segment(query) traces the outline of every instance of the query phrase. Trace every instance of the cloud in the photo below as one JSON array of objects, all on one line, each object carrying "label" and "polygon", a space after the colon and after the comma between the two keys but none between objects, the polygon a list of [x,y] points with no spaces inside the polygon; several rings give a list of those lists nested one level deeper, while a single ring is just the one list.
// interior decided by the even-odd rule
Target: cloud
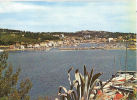
[{"label": "cloud", "polygon": [[[129,30],[128,26],[133,26],[134,24],[134,13],[130,11],[131,7],[127,2],[120,2],[122,3],[116,2],[74,2],[24,2],[1,2],[0,5],[0,26],[8,28],[15,28],[24,30],[39,31],[75,31],[88,29],[91,30],[97,30],[118,31],[133,31],[133,28]],[[122,27],[120,29],[120,26],[124,26]]]},{"label": "cloud", "polygon": [[41,6],[33,5],[20,3],[18,2],[19,3],[15,2],[0,2],[0,13],[8,13],[12,12],[10,13],[17,12],[18,12],[30,10],[45,10],[48,8]]}]

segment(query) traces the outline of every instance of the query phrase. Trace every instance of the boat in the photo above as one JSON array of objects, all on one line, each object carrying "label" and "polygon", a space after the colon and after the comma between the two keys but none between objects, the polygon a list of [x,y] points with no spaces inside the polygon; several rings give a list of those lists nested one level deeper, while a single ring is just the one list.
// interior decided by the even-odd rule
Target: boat
[{"label": "boat", "polygon": [[116,75],[117,76],[113,78],[112,81],[125,81],[130,79],[134,77],[134,75],[132,74],[127,73],[127,70],[126,73],[120,73],[120,72]]}]

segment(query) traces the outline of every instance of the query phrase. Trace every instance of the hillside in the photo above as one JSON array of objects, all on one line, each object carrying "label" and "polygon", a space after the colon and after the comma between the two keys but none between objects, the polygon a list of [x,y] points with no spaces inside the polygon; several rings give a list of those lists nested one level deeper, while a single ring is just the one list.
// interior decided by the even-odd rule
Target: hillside
[{"label": "hillside", "polygon": [[4,29],[0,29],[0,45],[9,45],[17,43],[24,44],[29,44],[29,43],[31,44],[38,43],[48,40],[58,40],[60,39],[59,35],[58,38],[56,35],[64,34],[65,36],[74,37],[72,36],[77,37],[84,37],[86,35],[90,35],[91,37],[91,39],[100,38],[107,38],[105,39],[112,38],[120,38],[124,39],[128,36],[130,39],[134,39],[136,38],[136,34],[134,33],[125,33],[115,32],[99,31],[89,31],[89,30],[74,32],[38,32],[22,31],[18,30]]},{"label": "hillside", "polygon": [[51,35],[47,33],[48,34],[42,33],[37,33],[25,31],[15,30],[4,29],[0,29],[0,45],[8,45],[17,43],[21,43],[25,44],[30,43],[37,43],[42,42],[46,40],[57,40],[60,38]]}]

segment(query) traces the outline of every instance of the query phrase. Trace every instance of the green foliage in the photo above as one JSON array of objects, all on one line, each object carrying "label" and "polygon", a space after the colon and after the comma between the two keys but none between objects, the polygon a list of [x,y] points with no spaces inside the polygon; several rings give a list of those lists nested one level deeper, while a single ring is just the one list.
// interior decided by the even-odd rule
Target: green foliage
[{"label": "green foliage", "polygon": [[42,42],[46,40],[56,40],[60,38],[56,37],[55,37],[47,33],[39,33],[27,32],[14,30],[10,30],[6,29],[8,30],[4,29],[0,29],[0,45],[9,45],[17,43],[23,43],[27,44],[30,43],[30,44]]},{"label": "green foliage", "polygon": [[[72,82],[70,78],[70,70],[71,72],[72,68],[69,69],[68,74],[68,78],[70,85],[70,90],[67,90],[65,87],[61,86],[59,88],[58,94],[61,100],[90,100],[91,91],[92,92],[94,87],[98,81],[98,79],[101,75],[101,73],[98,73],[93,75],[93,68],[90,73],[88,73],[85,66],[84,67],[84,77],[80,72],[79,74],[78,68],[75,72],[75,80]],[[64,91],[64,92],[62,91],[63,89]]]},{"label": "green foliage", "polygon": [[8,53],[4,52],[5,53],[0,54],[0,100],[29,100],[29,98],[30,98],[28,94],[32,86],[32,84],[30,80],[28,79],[21,81],[19,88],[17,88],[18,81],[19,77],[20,69],[19,69],[15,72],[13,72],[12,65],[8,65],[7,62],[8,57]]}]

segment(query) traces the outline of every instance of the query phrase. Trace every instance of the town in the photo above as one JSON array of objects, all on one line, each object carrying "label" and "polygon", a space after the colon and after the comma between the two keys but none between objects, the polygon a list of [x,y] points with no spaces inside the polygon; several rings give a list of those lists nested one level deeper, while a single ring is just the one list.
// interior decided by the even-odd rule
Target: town
[{"label": "town", "polygon": [[[9,51],[22,50],[49,50],[53,48],[58,48],[61,50],[81,50],[98,49],[121,49],[125,48],[126,40],[127,40],[126,37],[128,37],[128,48],[131,49],[136,49],[136,35],[132,33],[114,33],[102,31],[90,31],[88,30],[84,31],[80,31],[73,33],[57,32],[49,33],[51,32],[45,33],[32,33],[26,32],[22,34],[21,31],[12,30],[3,30],[5,31],[1,31],[0,35],[1,35],[0,39],[2,42],[2,36],[6,34],[6,35],[8,34],[11,38],[14,37],[19,37],[16,35],[21,34],[21,39],[27,37],[26,34],[47,34],[53,38],[53,37],[56,39],[45,39],[41,40],[40,36],[39,38],[37,39],[42,41],[40,41],[30,42],[25,41],[25,39],[19,42],[18,41],[20,40],[13,42],[15,43],[10,43],[8,44],[9,41],[12,41],[9,39],[6,45],[5,45],[0,42],[0,49],[3,50]],[[85,47],[79,47],[80,44],[87,44],[85,43],[92,44],[96,44],[95,46]],[[31,41],[31,37],[29,37],[30,39]],[[43,37],[42,35],[41,37]]]}]

